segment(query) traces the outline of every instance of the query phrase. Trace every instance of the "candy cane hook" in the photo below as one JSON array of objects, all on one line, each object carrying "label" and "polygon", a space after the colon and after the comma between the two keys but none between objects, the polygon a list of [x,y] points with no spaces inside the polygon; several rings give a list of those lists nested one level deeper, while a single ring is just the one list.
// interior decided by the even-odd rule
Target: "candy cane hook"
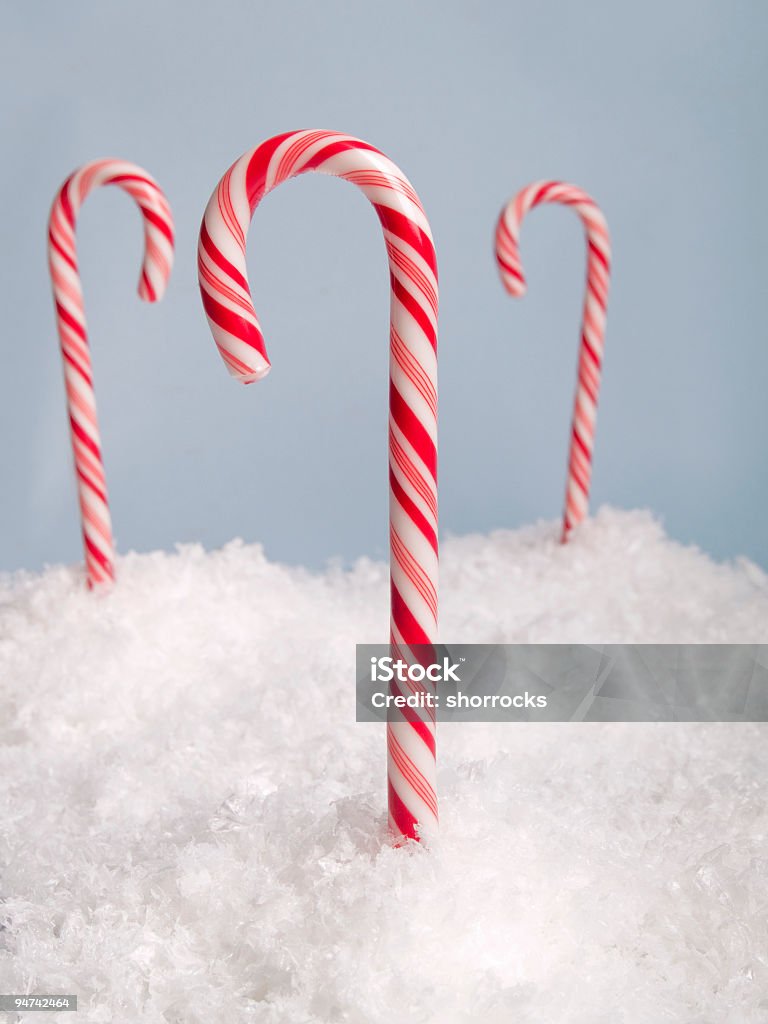
[{"label": "candy cane hook", "polygon": [[[198,256],[199,280],[203,304],[215,342],[231,374],[246,384],[266,376],[270,366],[248,283],[245,255],[247,231],[255,209],[265,195],[283,181],[311,170],[337,176],[356,184],[375,207],[384,232],[391,278],[389,464],[390,496],[391,644],[401,651],[413,644],[431,644],[436,641],[437,623],[436,355],[438,298],[436,259],[429,225],[415,190],[389,158],[361,140],[329,131],[300,131],[278,135],[243,155],[224,175],[208,203],[201,228]],[[429,830],[437,824],[434,717],[413,716],[388,723],[388,778],[390,825],[396,836],[418,838],[417,825]]]},{"label": "candy cane hook", "polygon": [[521,297],[526,293],[526,285],[519,253],[519,233],[522,220],[530,209],[542,203],[560,203],[571,207],[579,214],[585,229],[588,247],[586,291],[584,304],[578,370],[578,378],[572,425],[562,537],[565,543],[572,529],[587,516],[593,452],[596,412],[601,375],[610,269],[610,242],[605,218],[592,198],[576,186],[554,181],[541,181],[524,188],[506,206],[499,219],[496,232],[496,258],[503,285],[512,296]]},{"label": "candy cane hook", "polygon": [[133,164],[113,159],[104,159],[87,164],[68,177],[54,200],[49,220],[48,255],[64,369],[66,392],[83,533],[88,587],[114,580],[114,546],[100,443],[81,284],[75,244],[75,221],[83,201],[96,186],[117,185],[134,198],[140,208],[144,224],[145,249],[138,291],[142,300],[154,302],[162,298],[173,263],[173,224],[169,205],[159,186],[145,171]]}]

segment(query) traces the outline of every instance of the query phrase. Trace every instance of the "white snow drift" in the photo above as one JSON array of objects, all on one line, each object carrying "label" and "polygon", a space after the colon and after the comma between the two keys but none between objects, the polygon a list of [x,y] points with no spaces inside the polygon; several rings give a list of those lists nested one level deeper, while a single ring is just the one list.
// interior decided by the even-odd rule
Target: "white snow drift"
[{"label": "white snow drift", "polygon": [[[354,643],[387,640],[387,570],[372,561],[318,575],[269,563],[259,547],[234,543],[210,555],[191,545],[173,554],[128,555],[118,561],[119,585],[106,597],[84,592],[80,571],[62,568],[5,578],[0,585],[0,721],[2,868],[0,991],[77,993],[82,1022],[294,1022],[557,1024],[756,1024],[768,1020],[768,812],[765,799],[766,730],[760,725],[445,725],[439,735],[442,834],[430,849],[392,850],[385,840],[384,729],[354,723]],[[716,565],[697,551],[672,544],[647,514],[603,511],[566,548],[556,544],[556,525],[448,540],[443,547],[441,636],[454,642],[768,642],[768,579],[753,564]]]}]

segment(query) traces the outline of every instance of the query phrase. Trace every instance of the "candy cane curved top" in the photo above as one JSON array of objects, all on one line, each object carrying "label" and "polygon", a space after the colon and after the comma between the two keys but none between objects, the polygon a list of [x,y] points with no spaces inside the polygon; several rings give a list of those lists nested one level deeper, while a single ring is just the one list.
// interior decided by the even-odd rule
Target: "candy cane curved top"
[{"label": "candy cane curved top", "polygon": [[77,215],[84,200],[93,189],[102,185],[116,185],[132,196],[140,208],[143,220],[145,247],[138,289],[139,297],[152,303],[162,297],[171,271],[174,239],[172,215],[164,194],[152,177],[136,165],[116,159],[102,159],[85,165],[67,178],[54,200],[49,221],[48,245],[49,265],[55,302],[57,324],[64,363],[65,381],[84,542],[88,586],[114,580],[114,548],[97,419],[81,283],[76,251],[75,228]]},{"label": "candy cane curved top", "polygon": [[504,287],[513,296],[522,297],[527,289],[519,253],[519,234],[521,222],[529,210],[542,203],[557,203],[572,207],[582,220],[588,242],[587,275],[578,369],[578,376],[572,427],[562,538],[565,542],[572,529],[587,515],[593,451],[596,413],[601,374],[610,268],[610,243],[607,225],[604,216],[592,198],[576,186],[556,181],[539,181],[521,190],[502,211],[496,229],[496,259]]},{"label": "candy cane curved top", "polygon": [[[217,346],[231,374],[246,384],[264,377],[270,367],[261,329],[251,298],[245,258],[247,232],[253,212],[265,195],[286,179],[311,171],[333,175],[355,184],[372,203],[383,227],[391,279],[389,472],[390,497],[391,640],[397,649],[435,642],[437,626],[436,354],[438,299],[436,258],[430,228],[417,194],[400,170],[383,154],[362,140],[334,132],[310,130],[280,134],[243,155],[225,174],[208,203],[201,228],[198,255],[199,281],[204,308]],[[418,824],[428,829],[436,824],[434,719],[411,715],[388,726],[390,824],[397,835],[416,837]]]}]

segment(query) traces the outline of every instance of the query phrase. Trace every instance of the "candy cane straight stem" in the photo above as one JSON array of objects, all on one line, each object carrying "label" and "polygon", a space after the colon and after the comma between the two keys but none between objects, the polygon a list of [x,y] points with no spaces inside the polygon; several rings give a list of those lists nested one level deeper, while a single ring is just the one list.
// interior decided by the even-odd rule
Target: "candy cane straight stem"
[{"label": "candy cane straight stem", "polygon": [[158,185],[145,171],[133,164],[114,159],[103,159],[85,165],[67,178],[54,201],[49,220],[48,255],[63,362],[68,409],[84,541],[87,580],[89,587],[110,582],[114,579],[114,548],[94,396],[91,365],[75,239],[76,217],[85,198],[98,185],[117,185],[133,197],[141,210],[144,226],[145,249],[138,290],[141,299],[151,302],[159,300],[164,292],[173,261],[173,224],[169,205]]},{"label": "candy cane straight stem", "polygon": [[519,234],[521,222],[529,210],[542,203],[557,203],[572,207],[581,218],[586,234],[588,246],[586,289],[582,325],[578,367],[578,376],[571,435],[562,537],[564,543],[570,533],[587,515],[592,466],[596,413],[601,374],[610,268],[610,242],[605,218],[592,198],[576,186],[554,181],[540,181],[521,190],[502,212],[498,222],[496,234],[496,257],[503,284],[511,296],[520,297],[525,294],[526,285],[519,253]]},{"label": "candy cane straight stem", "polygon": [[[242,156],[225,174],[207,205],[200,234],[198,267],[202,300],[215,341],[231,374],[246,384],[264,377],[270,366],[248,284],[245,254],[247,232],[253,212],[266,194],[286,179],[311,171],[337,176],[358,186],[374,206],[383,229],[389,262],[391,289],[389,460],[390,506],[391,643],[394,650],[413,660],[424,655],[410,652],[411,645],[434,644],[437,632],[437,572],[438,568],[436,466],[436,359],[438,296],[435,252],[428,222],[417,195],[405,176],[386,156],[363,141],[334,132],[311,130],[280,134]],[[432,830],[438,821],[435,787],[435,729],[433,713],[407,714],[388,723],[388,778],[390,825],[395,837],[418,838],[420,830]]]}]

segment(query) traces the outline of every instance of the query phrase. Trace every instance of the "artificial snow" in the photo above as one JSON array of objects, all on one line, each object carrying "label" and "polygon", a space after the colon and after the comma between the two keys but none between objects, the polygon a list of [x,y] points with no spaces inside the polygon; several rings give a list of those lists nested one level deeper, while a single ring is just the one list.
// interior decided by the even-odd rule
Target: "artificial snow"
[{"label": "artificial snow", "polygon": [[[0,723],[2,866],[0,992],[77,993],[80,1021],[156,1024],[210,1022],[496,1024],[764,1024],[768,1019],[768,746],[763,725],[581,724],[443,725],[438,736],[441,835],[427,847],[392,850],[386,839],[384,729],[354,722],[354,644],[387,641],[387,566],[366,560],[319,574],[270,563],[259,546],[234,543],[209,555],[198,547],[118,559],[119,582],[108,596],[85,592],[81,570],[57,568],[0,581]],[[672,543],[648,514],[603,510],[563,548],[555,524],[447,540],[442,547],[441,634],[446,642],[768,642],[768,578],[753,564],[717,565],[698,551]],[[24,1021],[51,1021],[48,1014],[29,1012]]]}]

